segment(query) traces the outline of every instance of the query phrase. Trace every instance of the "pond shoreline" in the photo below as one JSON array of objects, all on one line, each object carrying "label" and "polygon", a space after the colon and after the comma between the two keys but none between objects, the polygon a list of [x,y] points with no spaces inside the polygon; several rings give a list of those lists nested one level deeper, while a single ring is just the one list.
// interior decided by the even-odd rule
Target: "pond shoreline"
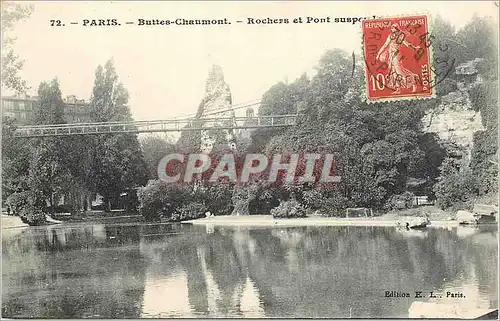
[{"label": "pond shoreline", "polygon": [[[118,216],[81,219],[77,219],[63,220],[60,225],[67,225],[83,223],[106,223],[140,225],[171,224],[175,223],[212,226],[216,225],[225,226],[259,226],[263,227],[284,226],[364,226],[395,227],[400,222],[410,216],[401,216],[390,214],[386,214],[381,216],[371,217],[347,218],[312,216],[301,218],[273,218],[272,215],[260,215],[238,216],[226,215],[195,219],[177,222],[166,221],[158,222],[147,222],[142,220],[140,215]],[[21,221],[19,217],[14,216],[2,215],[2,230],[9,229],[15,229],[30,226]],[[462,226],[455,220],[438,220],[430,220],[431,223],[426,227],[455,227]],[[481,224],[491,226],[498,225],[498,221],[497,223]]]},{"label": "pond shoreline", "polygon": [[4,229],[10,229],[28,227],[29,225],[23,222],[22,221],[20,217],[11,215],[2,214],[1,228]]},{"label": "pond shoreline", "polygon": [[[382,216],[375,218],[348,218],[326,217],[285,218],[276,219],[269,215],[229,216],[217,216],[180,222],[185,224],[202,225],[214,225],[237,226],[381,226],[386,227],[395,226],[401,217]],[[455,227],[460,225],[456,220],[435,220],[427,227]]]}]

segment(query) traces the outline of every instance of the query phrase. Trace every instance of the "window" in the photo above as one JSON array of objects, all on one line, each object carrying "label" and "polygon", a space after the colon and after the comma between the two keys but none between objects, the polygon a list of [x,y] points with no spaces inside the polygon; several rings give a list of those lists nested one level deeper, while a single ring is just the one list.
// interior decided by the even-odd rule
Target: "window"
[{"label": "window", "polygon": [[13,106],[13,102],[11,101],[3,101],[3,105],[5,109],[5,110],[10,111],[12,111],[14,107]]}]

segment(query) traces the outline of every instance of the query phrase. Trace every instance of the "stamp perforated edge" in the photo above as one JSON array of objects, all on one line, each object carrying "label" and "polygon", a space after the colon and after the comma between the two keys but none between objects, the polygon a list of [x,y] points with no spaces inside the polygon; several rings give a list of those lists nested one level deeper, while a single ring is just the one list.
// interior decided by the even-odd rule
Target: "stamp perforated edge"
[{"label": "stamp perforated edge", "polygon": [[[428,100],[437,98],[436,91],[436,74],[431,70],[432,80],[434,84],[430,95],[392,97],[370,100],[367,93],[368,83],[366,67],[366,60],[364,48],[364,39],[363,26],[364,22],[373,20],[401,18],[412,16],[427,16],[427,31],[431,36],[433,32],[434,21],[435,17],[432,13],[419,11],[420,12],[405,13],[396,15],[380,16],[376,16],[376,18],[363,20],[360,24],[360,28],[358,30],[361,40],[361,54],[363,61],[363,75],[364,83],[363,90],[361,94],[361,97],[364,102],[368,104],[372,104],[414,100]],[[431,68],[433,66],[434,56],[433,47],[432,45],[427,48],[428,50],[429,64]]]}]

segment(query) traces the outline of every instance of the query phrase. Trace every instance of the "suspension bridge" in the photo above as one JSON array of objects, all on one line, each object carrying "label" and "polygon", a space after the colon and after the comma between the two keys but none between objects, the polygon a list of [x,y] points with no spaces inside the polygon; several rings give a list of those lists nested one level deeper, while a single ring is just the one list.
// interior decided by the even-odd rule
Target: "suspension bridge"
[{"label": "suspension bridge", "polygon": [[296,124],[297,114],[269,116],[216,117],[218,114],[258,105],[260,102],[211,111],[205,114],[201,117],[194,117],[197,115],[191,115],[180,118],[174,118],[162,120],[136,121],[110,122],[76,123],[55,124],[47,125],[30,125],[17,127],[14,133],[15,137],[25,138],[59,136],[88,135],[126,133],[180,132],[185,131],[215,130],[231,129],[235,130],[244,129],[269,128],[276,127],[276,128],[292,126]]}]

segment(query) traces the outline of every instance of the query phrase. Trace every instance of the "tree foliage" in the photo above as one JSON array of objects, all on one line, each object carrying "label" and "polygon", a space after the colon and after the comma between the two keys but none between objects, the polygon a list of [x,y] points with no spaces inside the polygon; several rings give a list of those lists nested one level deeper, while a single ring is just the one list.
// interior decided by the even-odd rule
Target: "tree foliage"
[{"label": "tree foliage", "polygon": [[456,52],[459,56],[459,61],[463,62],[475,59],[476,58],[484,58],[486,63],[480,68],[479,72],[488,79],[497,79],[498,57],[498,32],[497,25],[492,18],[484,17],[479,17],[475,14],[470,21],[462,28],[457,33],[457,39],[463,46],[462,50]]},{"label": "tree foliage", "polygon": [[474,17],[466,26],[457,32],[457,38],[466,49],[462,48],[459,62],[466,62],[478,58],[486,59],[479,66],[479,73],[484,79],[482,83],[475,84],[468,92],[473,110],[480,112],[483,130],[474,133],[470,163],[458,166],[450,160],[444,161],[441,171],[440,180],[434,187],[438,204],[443,208],[463,206],[473,202],[475,198],[486,195],[496,195],[498,191],[498,87],[498,76],[495,71],[498,64],[498,51],[495,43],[497,31],[493,27],[491,21],[485,18]]},{"label": "tree foliage", "polygon": [[[92,139],[92,145],[90,153],[90,163],[89,172],[86,181],[90,189],[103,196],[106,210],[110,210],[112,203],[116,203],[121,193],[126,190],[133,189],[147,182],[147,171],[138,140],[135,134],[125,134],[118,134],[97,136]],[[104,67],[99,66],[96,71],[93,91],[90,105],[92,120],[97,122],[124,121],[131,120],[131,114],[128,105],[128,94],[122,84],[118,82],[118,77],[112,61],[108,61]]]},{"label": "tree foliage", "polygon": [[434,185],[434,190],[436,194],[437,205],[444,209],[457,205],[459,206],[464,203],[468,203],[473,200],[473,196],[477,193],[476,188],[476,178],[468,166],[462,166],[454,160],[450,158],[447,158],[440,167],[441,175],[438,182]]},{"label": "tree foliage", "polygon": [[[266,153],[332,153],[336,155],[335,159],[337,172],[342,178],[334,193],[325,196],[329,201],[330,211],[339,212],[338,203],[333,198],[345,200],[342,207],[355,206],[382,207],[391,195],[404,192],[408,178],[414,176],[424,176],[425,153],[420,149],[419,140],[423,133],[419,124],[424,112],[428,107],[429,103],[408,101],[369,105],[364,102],[361,95],[363,77],[362,66],[354,64],[354,71],[352,56],[339,50],[328,51],[321,59],[316,76],[311,80],[307,90],[302,92],[303,116],[297,127],[288,130],[271,138],[266,149]],[[274,93],[272,88],[267,95]]]},{"label": "tree foliage", "polygon": [[170,141],[162,137],[156,136],[148,136],[150,135],[140,138],[140,143],[142,152],[147,169],[148,179],[158,179],[157,170],[158,165],[161,159],[166,155],[175,151],[175,144],[170,143]]},{"label": "tree foliage", "polygon": [[274,218],[289,218],[306,217],[306,209],[304,205],[300,203],[296,200],[292,199],[293,200],[287,200],[282,202],[276,207],[271,210],[271,213]]},{"label": "tree foliage", "polygon": [[[128,201],[134,203],[135,187],[146,184],[147,172],[139,142],[134,134],[52,137],[33,138],[29,140],[14,138],[15,122],[6,117],[2,127],[3,197],[29,224],[38,224],[44,220],[43,213],[51,213],[63,200],[73,212],[89,209],[91,200],[96,194],[100,194],[105,198],[107,211],[114,204],[118,204],[120,196],[126,193]],[[95,85],[91,105],[93,121],[110,121],[131,120],[130,110],[127,105],[128,94],[119,82],[112,62],[108,62],[104,68],[99,67],[96,73]],[[64,124],[64,111],[65,107],[58,81],[54,80],[40,83],[38,94],[38,102],[34,105],[33,122],[39,125]]]},{"label": "tree foliage", "polygon": [[16,39],[11,34],[16,23],[20,22],[30,16],[33,11],[33,5],[27,5],[10,2],[3,2],[2,5],[1,24],[2,36],[2,57],[1,61],[2,71],[2,88],[13,90],[18,93],[25,92],[28,88],[28,84],[20,76],[18,72],[23,68],[23,61],[13,50],[12,45]]},{"label": "tree foliage", "polygon": [[9,195],[26,189],[26,177],[25,173],[29,170],[30,150],[25,141],[14,138],[14,133],[17,126],[16,126],[13,118],[5,117],[2,123],[2,199],[6,200]]},{"label": "tree foliage", "polygon": [[[8,121],[6,127],[4,123],[2,140],[4,151],[4,155],[3,173],[4,185],[8,194],[14,193],[8,203],[13,205],[18,215],[31,224],[38,224],[44,220],[42,213],[46,211],[47,206],[52,207],[67,187],[70,177],[66,164],[65,151],[61,138],[55,137],[38,138],[29,142],[17,139],[13,137],[14,126]],[[53,80],[49,83],[44,82],[40,84],[38,92],[39,100],[34,106],[35,121],[40,124],[54,124],[62,122],[63,101],[57,80]],[[23,197],[26,199],[21,202],[16,201]]]}]

